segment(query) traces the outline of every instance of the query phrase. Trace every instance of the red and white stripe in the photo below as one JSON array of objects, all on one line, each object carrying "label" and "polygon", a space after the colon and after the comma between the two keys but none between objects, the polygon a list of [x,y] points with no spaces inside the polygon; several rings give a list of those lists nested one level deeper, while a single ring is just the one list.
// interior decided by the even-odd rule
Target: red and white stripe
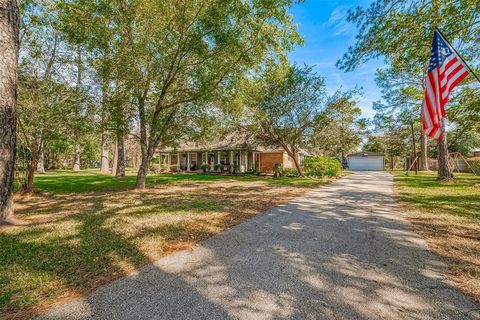
[{"label": "red and white stripe", "polygon": [[456,54],[451,54],[444,62],[442,65],[428,72],[427,74],[425,86],[425,96],[423,106],[422,123],[423,129],[427,135],[438,140],[442,138],[443,131],[442,124],[442,118],[446,117],[445,106],[449,99],[451,92],[459,82],[463,80],[469,73],[468,69],[465,67]]}]

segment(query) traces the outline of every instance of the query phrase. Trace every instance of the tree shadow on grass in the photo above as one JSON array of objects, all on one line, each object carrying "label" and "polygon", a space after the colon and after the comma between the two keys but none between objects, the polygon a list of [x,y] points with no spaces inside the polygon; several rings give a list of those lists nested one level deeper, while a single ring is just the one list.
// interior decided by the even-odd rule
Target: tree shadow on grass
[{"label": "tree shadow on grass", "polygon": [[12,312],[37,303],[38,299],[42,300],[51,296],[55,297],[63,291],[81,291],[114,278],[124,275],[134,267],[143,263],[147,260],[144,254],[122,235],[104,226],[105,220],[114,215],[115,211],[107,211],[99,215],[93,214],[89,215],[79,214],[68,217],[68,223],[76,225],[71,232],[63,233],[48,225],[32,226],[14,233],[0,232],[0,269],[5,270],[2,274],[2,293],[0,313]]},{"label": "tree shadow on grass", "polygon": [[[189,183],[179,192],[163,185],[156,189],[147,189],[143,191],[122,191],[77,195],[41,195],[36,198],[24,198],[16,203],[23,208],[17,211],[19,216],[31,222],[28,226],[13,227],[7,232],[0,232],[0,268],[6,270],[0,277],[0,310],[3,315],[21,311],[20,315],[27,315],[30,307],[56,298],[64,292],[80,293],[124,275],[149,261],[151,257],[146,251],[164,252],[170,244],[177,249],[181,244],[190,245],[196,241],[210,237],[222,228],[228,227],[258,212],[258,204],[249,197],[261,197],[264,204],[271,205],[265,199],[272,188],[263,187],[252,190],[247,186],[241,187],[224,184],[220,187],[195,184],[195,188]],[[156,247],[145,251],[145,246],[150,244]]]}]

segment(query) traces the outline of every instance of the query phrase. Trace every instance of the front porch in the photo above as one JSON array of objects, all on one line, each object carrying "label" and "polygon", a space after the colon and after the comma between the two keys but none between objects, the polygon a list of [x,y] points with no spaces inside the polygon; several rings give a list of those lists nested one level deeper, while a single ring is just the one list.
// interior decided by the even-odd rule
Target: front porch
[{"label": "front porch", "polygon": [[210,151],[191,151],[163,152],[159,153],[158,161],[161,171],[166,172],[195,172],[199,171],[239,173],[245,173],[260,168],[260,160],[261,162],[260,152],[256,151],[236,150],[212,150]]}]

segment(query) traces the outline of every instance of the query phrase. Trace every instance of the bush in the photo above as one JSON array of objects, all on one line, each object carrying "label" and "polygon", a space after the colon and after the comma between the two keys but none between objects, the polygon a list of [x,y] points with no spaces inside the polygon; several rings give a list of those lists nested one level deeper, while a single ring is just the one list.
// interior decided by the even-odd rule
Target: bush
[{"label": "bush", "polygon": [[204,173],[208,171],[210,166],[207,164],[202,164],[200,167]]},{"label": "bush", "polygon": [[470,163],[470,164],[472,168],[472,170],[476,175],[480,175],[480,160],[476,160]]},{"label": "bush", "polygon": [[250,169],[252,170],[248,172],[251,174],[259,176],[261,172],[260,171],[255,164],[252,169]]},{"label": "bush", "polygon": [[323,176],[333,177],[337,176],[342,170],[341,163],[336,159],[318,155],[319,156],[309,157],[305,158],[303,163],[305,172],[305,175],[310,176],[324,177]]},{"label": "bush", "polygon": [[281,175],[282,177],[283,165],[280,163],[275,163],[274,166],[274,173],[273,177],[276,178],[280,177]]},{"label": "bush", "polygon": [[288,177],[298,177],[299,175],[299,174],[296,168],[283,168],[281,172],[281,176]]}]

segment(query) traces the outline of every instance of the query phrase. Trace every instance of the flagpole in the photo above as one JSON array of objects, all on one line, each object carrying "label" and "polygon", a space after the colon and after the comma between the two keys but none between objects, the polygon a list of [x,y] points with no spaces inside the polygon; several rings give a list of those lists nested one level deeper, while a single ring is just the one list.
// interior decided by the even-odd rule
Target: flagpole
[{"label": "flagpole", "polygon": [[463,63],[469,70],[479,83],[480,83],[480,79],[470,67],[465,61],[462,57],[453,46],[447,39],[438,27],[436,27],[436,29],[440,34],[441,36],[449,46],[458,56],[462,61]]}]

